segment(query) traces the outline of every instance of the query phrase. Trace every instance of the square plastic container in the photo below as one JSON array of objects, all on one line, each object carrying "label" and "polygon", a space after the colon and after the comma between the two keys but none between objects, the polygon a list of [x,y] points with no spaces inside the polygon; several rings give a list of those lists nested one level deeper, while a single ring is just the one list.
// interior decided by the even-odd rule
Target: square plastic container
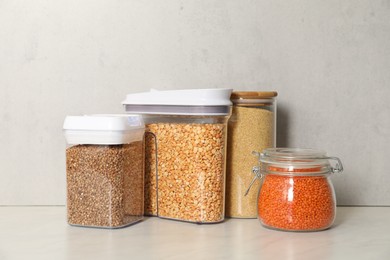
[{"label": "square plastic container", "polygon": [[143,219],[144,205],[144,134],[145,130],[142,118],[138,115],[118,116],[66,116],[63,128],[67,143],[66,156],[67,204],[67,220],[70,225],[106,228],[120,228],[137,222]]},{"label": "square plastic container", "polygon": [[134,114],[142,114],[146,124],[145,189],[145,214],[171,219],[199,223],[216,223],[224,220],[225,200],[226,143],[227,133],[227,121],[231,113],[231,104],[230,99],[231,89],[197,89],[193,90],[154,91],[143,93],[129,94],[123,103],[127,112]]}]

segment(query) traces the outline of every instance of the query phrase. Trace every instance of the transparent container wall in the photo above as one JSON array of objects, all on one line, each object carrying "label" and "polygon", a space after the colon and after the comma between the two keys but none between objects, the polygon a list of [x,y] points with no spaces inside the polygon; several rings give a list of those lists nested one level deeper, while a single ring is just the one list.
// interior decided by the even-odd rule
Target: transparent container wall
[{"label": "transparent container wall", "polygon": [[[145,185],[145,214],[154,215],[165,218],[200,223],[209,223],[220,222],[224,220],[226,145],[227,123],[228,116],[145,116],[146,129],[154,134],[146,134]],[[156,178],[156,171],[158,175],[158,182]]]},{"label": "transparent container wall", "polygon": [[289,231],[315,231],[327,229],[333,224],[336,213],[336,200],[333,186],[328,176],[287,176],[275,174],[267,174],[264,178],[260,191],[258,199],[258,216],[263,226],[274,229]]},{"label": "transparent container wall", "polygon": [[251,99],[234,101],[233,111],[228,123],[228,148],[227,157],[226,216],[237,218],[257,218],[257,197],[260,186],[259,179],[254,182],[246,196],[245,194],[252,181],[255,176],[252,172],[252,167],[257,164],[257,157],[252,154],[253,150],[261,152],[263,149],[275,146],[276,138],[276,102],[273,98],[256,100]]},{"label": "transparent container wall", "polygon": [[68,146],[66,152],[67,207],[68,224],[79,226],[99,227],[106,228],[117,228],[126,226],[139,221],[143,218],[144,208],[144,144],[142,139],[128,144],[114,145],[78,145]]}]

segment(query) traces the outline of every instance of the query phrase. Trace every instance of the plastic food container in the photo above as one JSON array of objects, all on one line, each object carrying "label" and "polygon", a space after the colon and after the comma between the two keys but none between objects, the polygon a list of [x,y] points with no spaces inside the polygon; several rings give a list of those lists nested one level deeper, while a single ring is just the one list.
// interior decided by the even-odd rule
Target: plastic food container
[{"label": "plastic food container", "polygon": [[67,142],[66,157],[67,203],[67,217],[69,225],[108,228],[120,228],[142,220],[144,209],[144,143],[143,138],[145,130],[143,120],[139,115],[117,116],[67,116],[63,124],[64,134]]},{"label": "plastic food container", "polygon": [[228,140],[227,163],[227,173],[226,178],[227,182],[226,191],[226,216],[237,218],[257,218],[257,199],[260,183],[252,172],[252,167],[257,163],[257,158],[252,155],[252,151],[261,151],[266,148],[274,147],[276,143],[276,100],[277,92],[233,92],[230,99],[233,103],[233,111],[228,123]]},{"label": "plastic food container", "polygon": [[[259,156],[260,159],[259,176],[263,179],[258,198],[258,217],[262,225],[268,228],[287,231],[317,231],[327,229],[333,224],[336,214],[336,198],[333,186],[329,176],[333,173],[341,173],[343,169],[341,161],[336,157],[328,157],[325,152],[308,149],[286,148],[270,148],[263,151]],[[335,161],[335,166],[331,166],[331,161]]]},{"label": "plastic food container", "polygon": [[195,90],[180,90],[158,91],[153,90],[145,93],[129,94],[124,102],[126,112],[142,114],[147,128],[146,140],[145,191],[145,214],[171,219],[199,223],[216,223],[224,220],[226,145],[227,121],[231,113],[231,104],[230,99],[231,89],[197,89]]}]

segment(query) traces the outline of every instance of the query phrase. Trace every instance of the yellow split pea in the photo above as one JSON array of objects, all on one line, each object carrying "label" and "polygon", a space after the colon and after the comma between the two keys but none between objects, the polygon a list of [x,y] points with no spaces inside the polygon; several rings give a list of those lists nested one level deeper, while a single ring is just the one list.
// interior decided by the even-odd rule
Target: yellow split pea
[{"label": "yellow split pea", "polygon": [[225,146],[226,130],[224,124],[199,124],[169,123],[154,123],[147,125],[148,130],[156,136],[157,144],[158,194],[156,194],[156,153],[154,136],[148,135],[146,139],[146,175],[145,198],[145,213],[149,215],[157,215],[161,217],[193,222],[221,222],[224,218],[224,194]]}]

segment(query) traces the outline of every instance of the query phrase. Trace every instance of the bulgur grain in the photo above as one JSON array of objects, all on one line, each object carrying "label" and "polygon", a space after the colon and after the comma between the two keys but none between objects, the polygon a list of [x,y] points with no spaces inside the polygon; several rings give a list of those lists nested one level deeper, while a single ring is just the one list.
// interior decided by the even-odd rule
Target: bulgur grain
[{"label": "bulgur grain", "polygon": [[257,218],[257,199],[260,182],[256,181],[251,187],[250,191],[245,197],[245,193],[254,177],[251,173],[253,166],[257,165],[257,157],[252,155],[252,151],[261,151],[266,148],[274,146],[274,112],[268,110],[263,107],[261,108],[252,106],[248,107],[234,106],[232,115],[228,123],[228,148],[227,157],[226,186],[226,216],[230,217],[245,218]]}]

